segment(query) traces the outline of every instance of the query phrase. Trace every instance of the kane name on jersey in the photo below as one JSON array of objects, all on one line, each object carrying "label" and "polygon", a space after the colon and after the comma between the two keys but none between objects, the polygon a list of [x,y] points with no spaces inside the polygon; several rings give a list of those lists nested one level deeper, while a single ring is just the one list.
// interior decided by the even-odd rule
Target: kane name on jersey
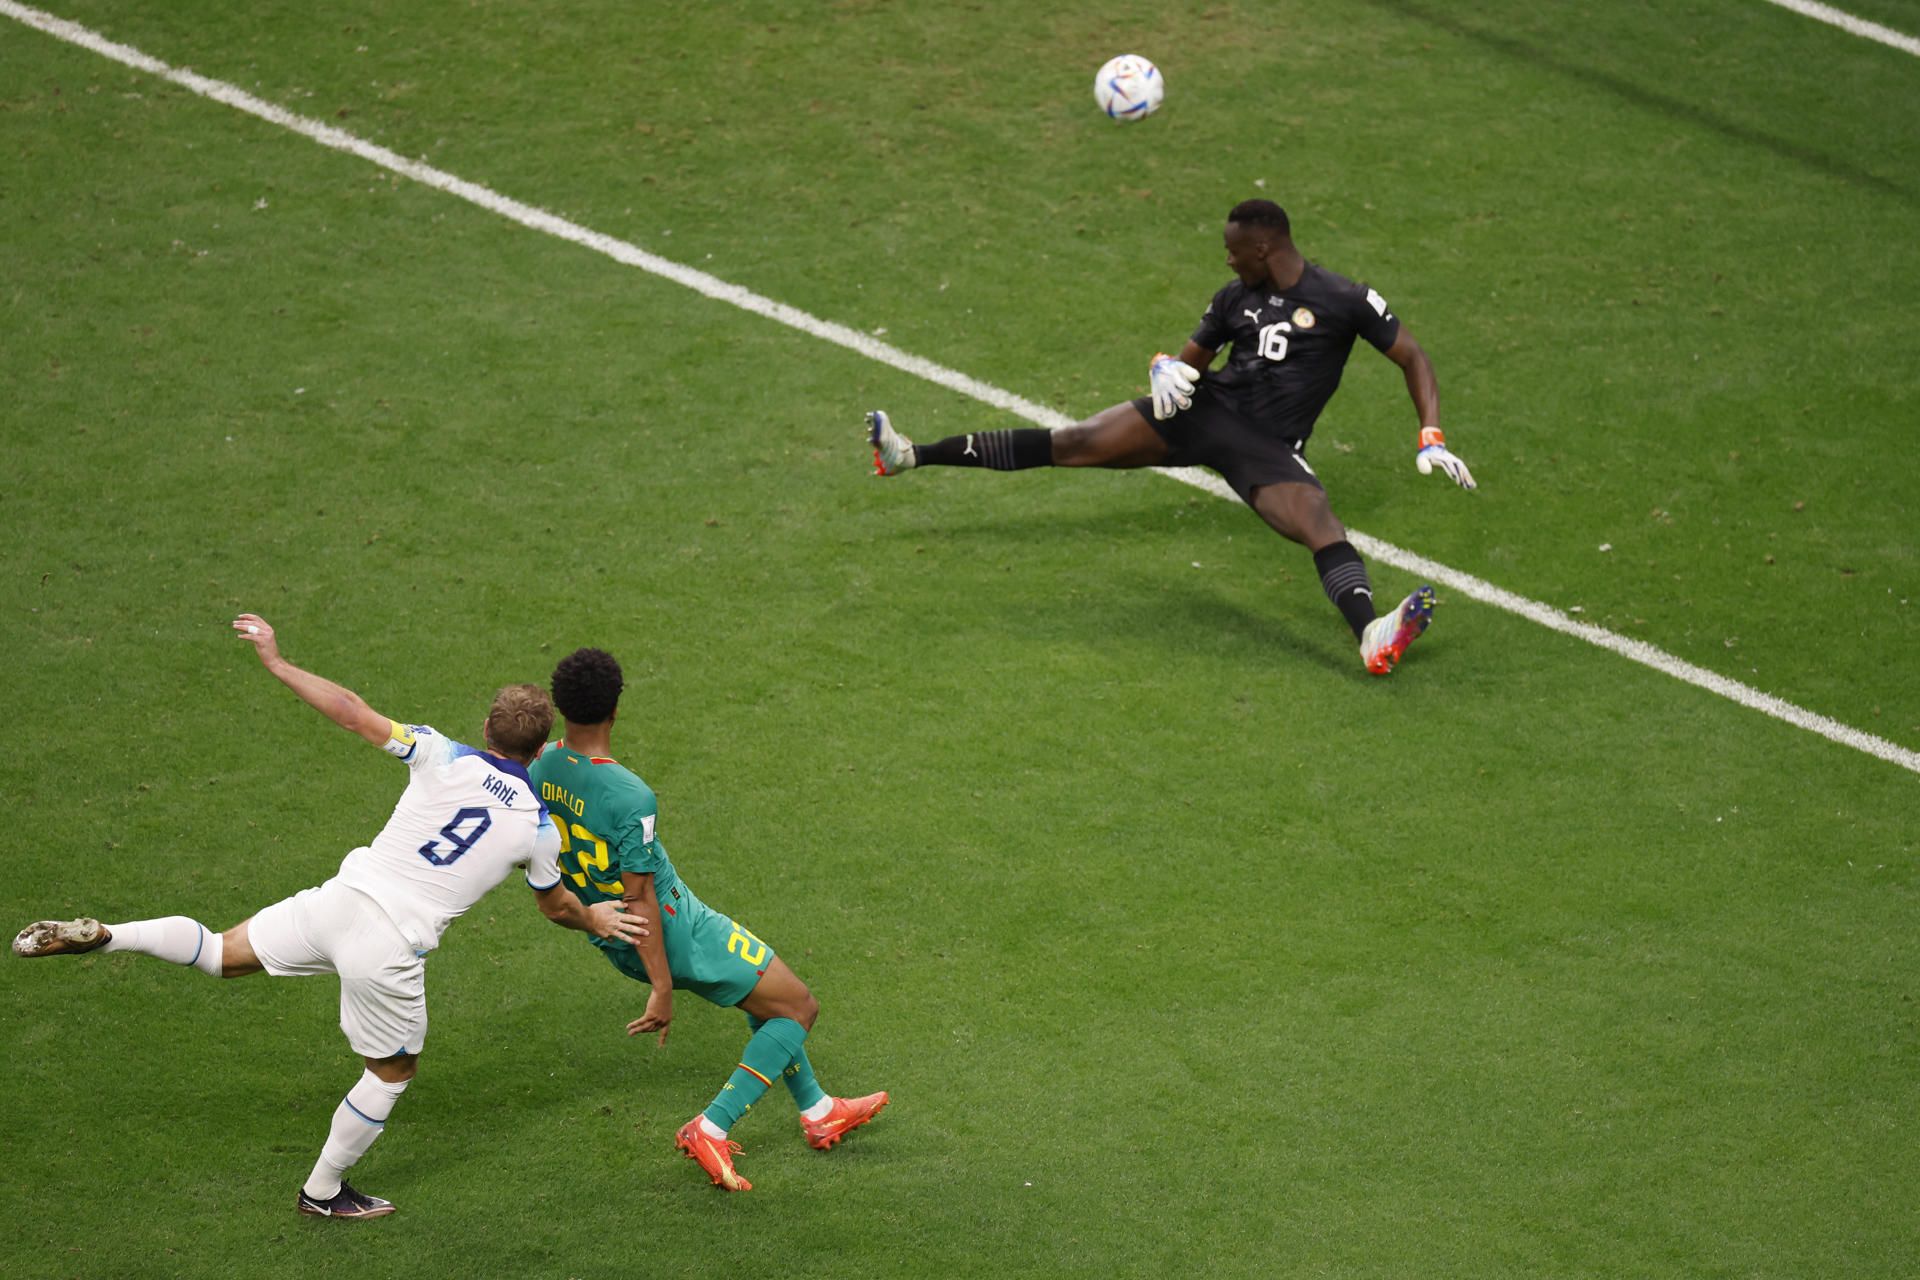
[{"label": "kane name on jersey", "polygon": [[525,869],[528,886],[543,890],[559,883],[559,835],[522,764],[443,737],[429,726],[394,724],[384,749],[407,765],[410,779],[385,826],[369,845],[350,852],[339,866],[338,881],[371,897],[419,953],[434,950],[447,927],[518,866]]},{"label": "kane name on jersey", "polygon": [[1203,376],[1202,385],[1241,418],[1284,439],[1304,440],[1339,384],[1356,335],[1383,352],[1395,342],[1401,326],[1381,296],[1371,289],[1308,261],[1300,279],[1285,291],[1249,288],[1235,280],[1215,294],[1191,341],[1214,353],[1232,345],[1226,366]]}]

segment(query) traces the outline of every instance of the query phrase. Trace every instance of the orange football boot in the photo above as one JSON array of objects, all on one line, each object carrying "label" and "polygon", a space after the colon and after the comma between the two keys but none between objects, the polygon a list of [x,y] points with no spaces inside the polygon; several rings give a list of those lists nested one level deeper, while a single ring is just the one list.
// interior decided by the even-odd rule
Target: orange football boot
[{"label": "orange football boot", "polygon": [[828,1150],[850,1132],[872,1120],[889,1103],[889,1095],[884,1091],[852,1099],[834,1098],[832,1107],[828,1114],[818,1120],[801,1119],[801,1125],[810,1146],[820,1150]]},{"label": "orange football boot", "polygon": [[737,1173],[732,1165],[732,1156],[742,1151],[740,1144],[727,1139],[715,1139],[706,1134],[699,1124],[700,1117],[696,1116],[680,1128],[676,1135],[675,1145],[698,1163],[714,1184],[730,1191],[751,1191],[751,1183]]}]

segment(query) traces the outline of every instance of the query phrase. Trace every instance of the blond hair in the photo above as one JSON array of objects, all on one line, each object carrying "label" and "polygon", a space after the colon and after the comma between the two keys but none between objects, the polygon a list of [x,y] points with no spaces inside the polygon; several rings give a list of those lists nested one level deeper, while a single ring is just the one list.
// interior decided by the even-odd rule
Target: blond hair
[{"label": "blond hair", "polygon": [[525,762],[531,761],[544,744],[553,724],[554,709],[548,692],[533,684],[515,684],[504,687],[497,692],[485,722],[485,729],[490,745],[499,752]]}]

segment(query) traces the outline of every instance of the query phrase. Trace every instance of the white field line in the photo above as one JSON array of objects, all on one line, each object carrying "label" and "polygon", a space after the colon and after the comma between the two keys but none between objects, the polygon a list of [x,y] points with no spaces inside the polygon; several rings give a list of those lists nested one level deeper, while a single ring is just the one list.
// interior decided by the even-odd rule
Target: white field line
[{"label": "white field line", "polygon": [[1810,0],[1766,0],[1771,3],[1840,29],[1856,36],[1872,40],[1920,58],[1920,40],[1893,29],[1855,16],[1837,8]]},{"label": "white field line", "polygon": [[[1482,603],[1510,612],[1549,629],[1580,639],[1762,713],[1920,774],[1920,753],[1803,708],[1668,653],[1651,644],[1576,619],[1558,609],[1508,591],[1469,574],[1368,535],[1349,530],[1349,540],[1366,555]],[[1199,469],[1156,469],[1167,475],[1230,500],[1239,501],[1222,479]]]},{"label": "white field line", "polygon": [[533,229],[583,246],[721,301],[856,351],[872,359],[1052,428],[1073,420],[1016,395],[874,339],[854,329],[813,316],[710,275],[653,254],[627,242],[591,230],[562,217],[505,196],[311,118],[302,117],[234,86],[169,65],[129,46],[113,42],[87,28],[11,0],[0,0],[0,14],[127,66],[150,73],[205,97],[292,131],[332,149],[353,155]]},{"label": "white field line", "polygon": [[[127,66],[156,75],[179,86],[456,197],[529,228],[570,241],[718,300],[851,350],[1053,430],[1072,422],[1065,415],[949,368],[904,351],[841,324],[825,320],[498,193],[315,120],[299,116],[232,85],[174,67],[71,22],[10,0],[0,0],[0,14]],[[1825,738],[1920,774],[1920,754],[1677,658],[1656,647],[1574,619],[1560,611],[1355,530],[1349,537],[1364,554],[1484,603],[1593,644]],[[1230,500],[1238,500],[1221,479],[1193,469],[1155,469],[1170,477]]]}]

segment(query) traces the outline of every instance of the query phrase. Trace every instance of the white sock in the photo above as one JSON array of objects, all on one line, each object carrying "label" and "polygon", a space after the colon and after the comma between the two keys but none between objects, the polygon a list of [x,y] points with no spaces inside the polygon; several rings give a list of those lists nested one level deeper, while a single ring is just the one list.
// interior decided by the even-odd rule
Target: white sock
[{"label": "white sock", "polygon": [[802,1118],[811,1121],[822,1119],[830,1113],[833,1108],[835,1100],[831,1095],[823,1097],[813,1105],[800,1111]]},{"label": "white sock", "polygon": [[727,1130],[720,1128],[702,1113],[698,1122],[701,1131],[711,1138],[717,1140],[724,1140],[727,1136]]},{"label": "white sock", "polygon": [[329,1200],[338,1194],[343,1176],[365,1153],[380,1134],[397,1101],[407,1087],[407,1082],[388,1083],[367,1070],[343,1099],[333,1115],[328,1139],[303,1189],[310,1198],[319,1201]]},{"label": "white sock", "polygon": [[224,947],[223,935],[211,931],[197,921],[182,915],[149,920],[107,925],[111,937],[101,948],[102,952],[131,951],[146,954],[179,965],[190,965],[212,976],[221,976]]}]

